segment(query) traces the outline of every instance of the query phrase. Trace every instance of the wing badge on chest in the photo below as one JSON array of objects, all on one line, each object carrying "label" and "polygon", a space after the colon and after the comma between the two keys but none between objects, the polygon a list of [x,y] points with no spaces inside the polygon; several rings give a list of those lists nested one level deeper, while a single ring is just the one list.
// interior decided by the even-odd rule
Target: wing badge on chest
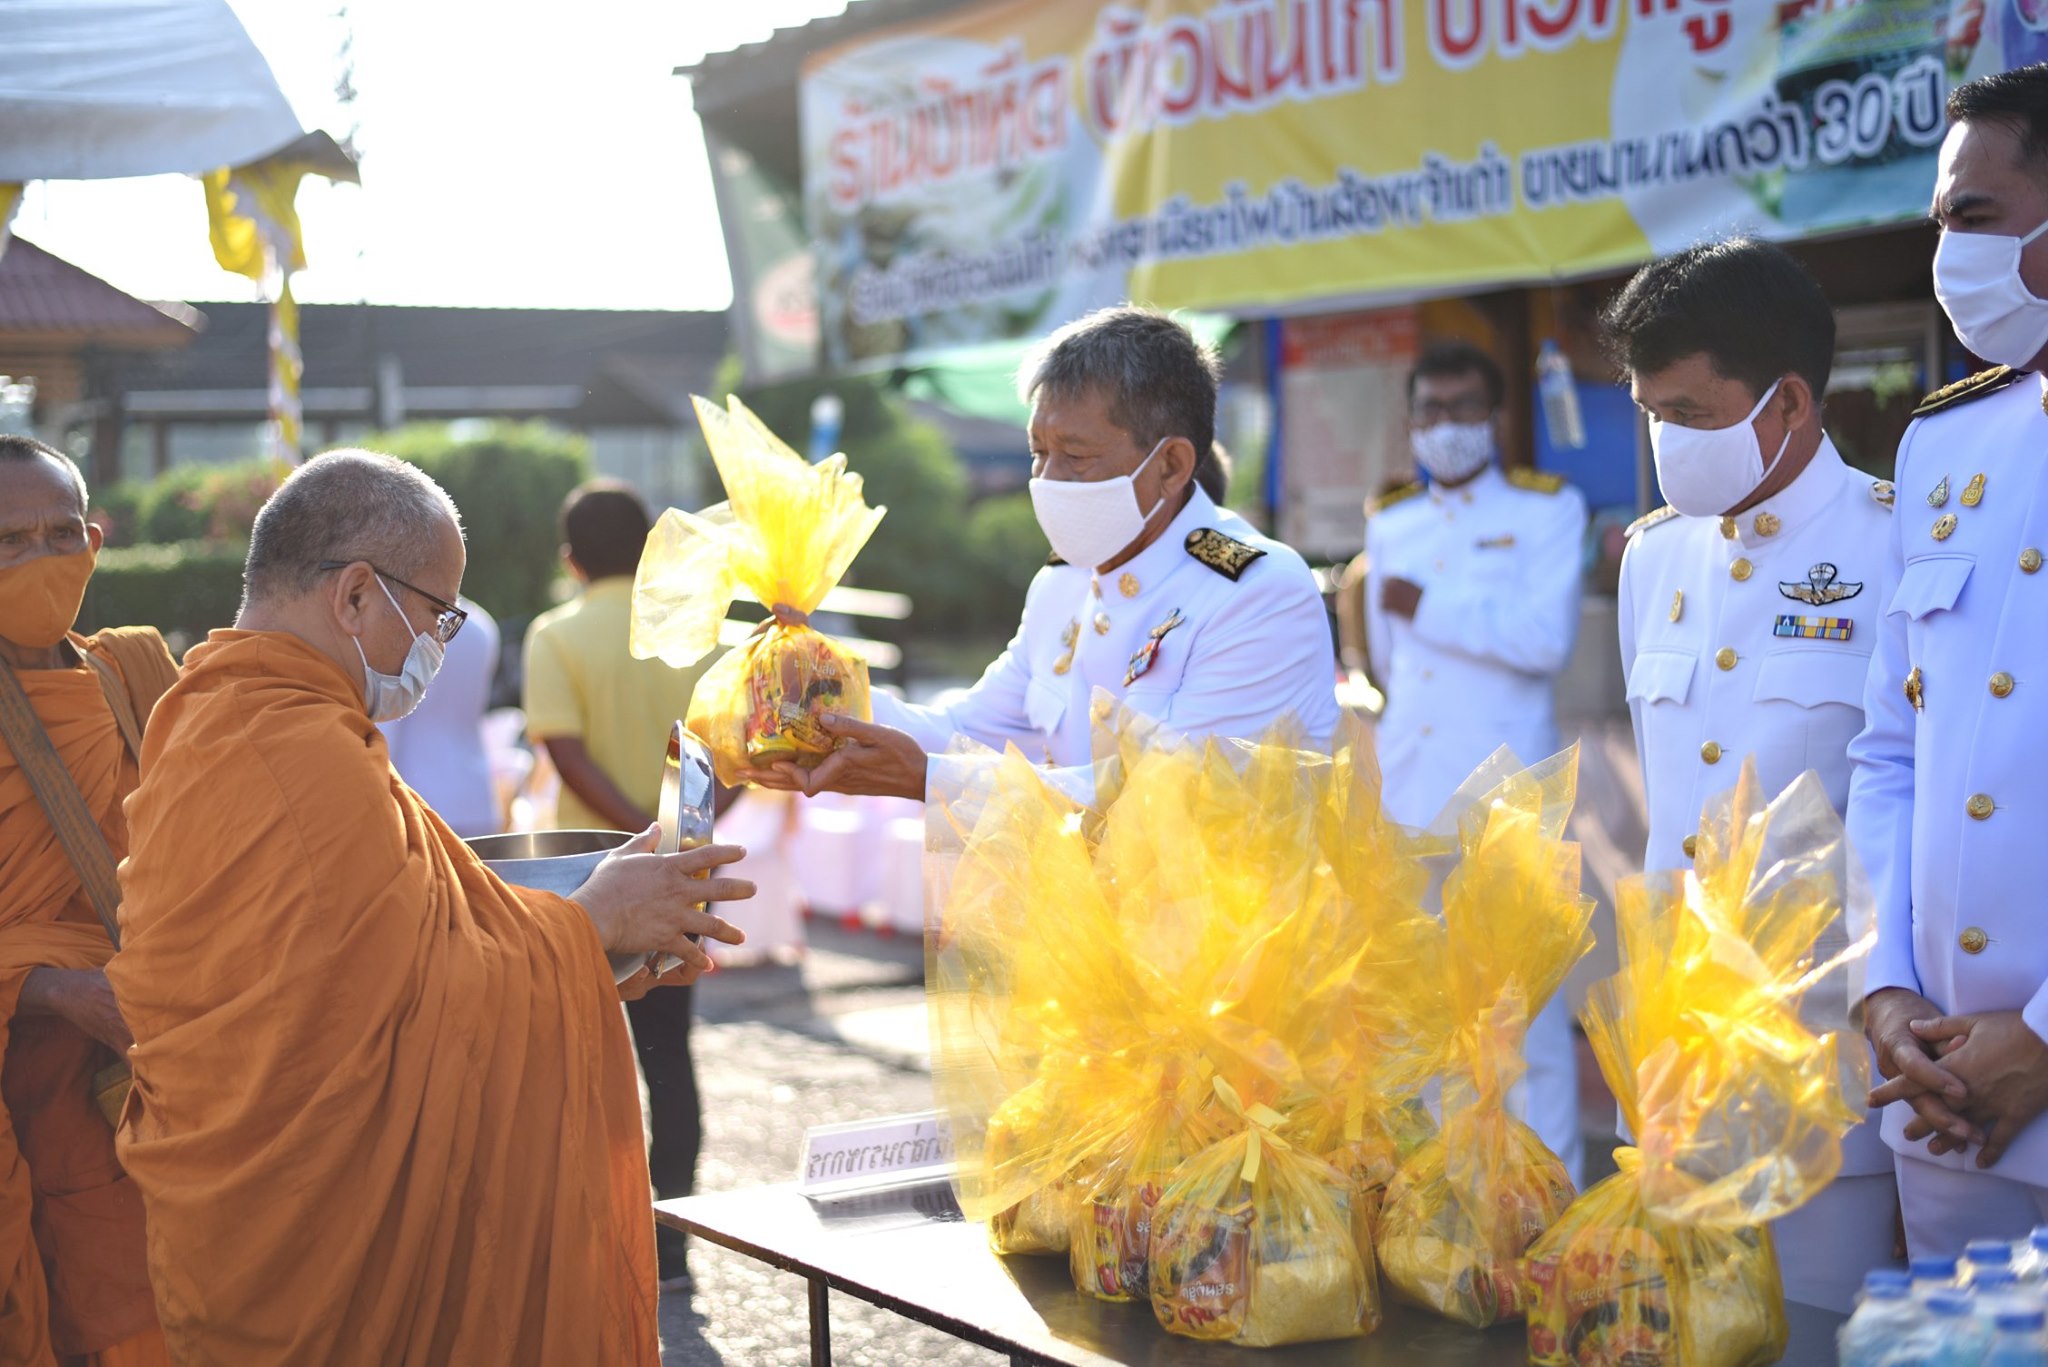
[{"label": "wing badge on chest", "polygon": [[1150,630],[1147,640],[1129,659],[1123,682],[1128,687],[1152,668],[1162,641],[1166,635],[1184,623],[1185,619],[1180,609],[1176,608],[1165,620]]},{"label": "wing badge on chest", "polygon": [[1840,581],[1837,566],[1831,563],[1823,562],[1810,567],[1806,581],[1780,581],[1779,588],[1783,597],[1815,606],[1823,606],[1855,597],[1863,591],[1864,584],[1860,582],[1848,583]]}]

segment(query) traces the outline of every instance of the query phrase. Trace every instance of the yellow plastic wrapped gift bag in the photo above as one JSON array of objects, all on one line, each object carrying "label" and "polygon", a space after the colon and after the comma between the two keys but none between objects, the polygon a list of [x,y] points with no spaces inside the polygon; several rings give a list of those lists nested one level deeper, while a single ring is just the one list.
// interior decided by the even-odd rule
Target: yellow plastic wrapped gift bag
[{"label": "yellow plastic wrapped gift bag", "polygon": [[1506,1107],[1508,1091],[1522,1073],[1521,1046],[1528,1025],[1590,945],[1591,903],[1579,894],[1580,851],[1561,837],[1575,787],[1576,751],[1570,751],[1510,778],[1459,818],[1461,858],[1443,888],[1449,989],[1455,1033],[1443,1089],[1444,1128],[1409,1159],[1387,1191],[1377,1250],[1387,1279],[1404,1296],[1436,1312],[1481,1328],[1523,1314],[1522,1256],[1572,1201],[1574,1190],[1564,1165]]},{"label": "yellow plastic wrapped gift bag", "polygon": [[1675,1224],[1650,1217],[1642,1208],[1637,1151],[1624,1148],[1615,1155],[1622,1171],[1597,1185],[1566,1212],[1531,1251],[1527,1261],[1529,1361],[1537,1367],[1761,1367],[1781,1359],[1788,1339],[1778,1267],[1767,1228],[1720,1229]]},{"label": "yellow plastic wrapped gift bag", "polygon": [[1619,1151],[1620,1174],[1595,1187],[1529,1255],[1530,1360],[1545,1367],[1598,1367],[1617,1362],[1658,1367],[1759,1367],[1781,1357],[1787,1336],[1779,1271],[1764,1223],[1790,1212],[1822,1190],[1839,1170],[1841,1137],[1862,1117],[1843,1092],[1861,1093],[1864,1047],[1847,1021],[1868,936],[1852,941],[1841,923],[1861,922],[1861,878],[1818,777],[1808,772],[1766,807],[1747,763],[1736,788],[1709,802],[1692,871],[1629,878],[1616,888],[1621,971],[1591,991],[1583,1018],[1591,1045],[1639,1148]]},{"label": "yellow plastic wrapped gift bag", "polygon": [[687,725],[711,748],[720,781],[735,784],[738,769],[787,762],[814,768],[835,746],[816,719],[827,712],[864,720],[871,718],[866,662],[807,625],[808,617],[839,582],[885,512],[863,502],[861,477],[848,471],[843,454],[812,465],[783,443],[735,397],[726,411],[697,396],[692,400],[729,500],[697,514],[670,508],[653,528],[636,577],[630,649],[637,658],[658,657],[676,668],[696,663],[717,647],[726,611],[742,586],[773,611],[773,625],[712,666],[695,689]]},{"label": "yellow plastic wrapped gift bag", "polygon": [[1174,1174],[1153,1216],[1150,1275],[1153,1310],[1162,1327],[1179,1336],[1261,1347],[1365,1336],[1382,1320],[1375,1273],[1354,1240],[1348,1179],[1326,1163],[1302,1153],[1279,1137],[1283,1117],[1262,1105],[1245,1106],[1228,1083],[1218,1077],[1215,1089],[1244,1129],[1191,1159]]}]

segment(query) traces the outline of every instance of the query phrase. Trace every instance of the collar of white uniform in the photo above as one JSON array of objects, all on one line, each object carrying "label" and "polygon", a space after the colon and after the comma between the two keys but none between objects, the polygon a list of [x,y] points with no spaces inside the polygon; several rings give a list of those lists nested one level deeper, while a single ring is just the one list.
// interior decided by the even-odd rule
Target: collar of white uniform
[{"label": "collar of white uniform", "polygon": [[[1161,581],[1178,562],[1186,556],[1185,543],[1189,534],[1198,528],[1219,526],[1219,511],[1207,494],[1198,485],[1187,504],[1154,542],[1129,561],[1111,571],[1096,574],[1104,598],[1129,597]],[[1118,586],[1127,575],[1139,586],[1131,595],[1121,594]]]},{"label": "collar of white uniform", "polygon": [[1837,493],[1847,467],[1829,438],[1824,433],[1819,447],[1801,474],[1786,488],[1763,503],[1734,517],[1736,538],[1745,550],[1765,549],[1810,523]]},{"label": "collar of white uniform", "polygon": [[1429,483],[1428,494],[1433,504],[1440,506],[1455,506],[1472,503],[1486,496],[1506,483],[1497,461],[1491,461],[1483,470],[1464,484],[1451,488],[1446,488],[1434,482]]}]

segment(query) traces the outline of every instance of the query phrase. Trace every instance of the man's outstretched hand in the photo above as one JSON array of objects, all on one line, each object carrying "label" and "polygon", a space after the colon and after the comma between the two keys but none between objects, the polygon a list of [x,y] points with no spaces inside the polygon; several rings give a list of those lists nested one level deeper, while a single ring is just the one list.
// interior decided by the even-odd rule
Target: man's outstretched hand
[{"label": "man's outstretched hand", "polygon": [[844,743],[813,769],[806,770],[785,761],[766,769],[740,769],[739,777],[758,787],[816,795],[825,791],[858,796],[893,796],[921,800],[925,797],[928,758],[920,743],[906,733],[883,725],[827,714],[818,719],[822,728]]}]

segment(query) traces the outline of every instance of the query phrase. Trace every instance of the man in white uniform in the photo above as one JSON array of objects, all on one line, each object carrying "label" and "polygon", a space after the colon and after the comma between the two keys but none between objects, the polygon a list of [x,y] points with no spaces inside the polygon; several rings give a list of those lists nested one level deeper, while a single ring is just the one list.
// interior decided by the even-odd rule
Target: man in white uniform
[{"label": "man in white uniform", "polygon": [[1898,504],[1879,588],[1886,610],[1868,678],[1867,728],[1854,744],[1850,831],[1871,870],[1878,907],[1878,944],[1867,974],[1866,1026],[1887,1082],[1874,1093],[1894,1152],[1908,1244],[1914,1255],[1956,1253],[1972,1237],[2015,1238],[2048,1218],[2048,1031],[2048,809],[2041,777],[2048,768],[2048,404],[2048,241],[2048,67],[2033,66],[1972,81],[1951,93],[1933,204],[1943,230],[1934,260],[1935,291],[1965,347],[2000,367],[1932,395],[1902,439],[1897,466]]},{"label": "man in white uniform", "polygon": [[1218,362],[1178,322],[1149,310],[1121,306],[1096,312],[1057,332],[1026,373],[1035,511],[1056,555],[1028,589],[1022,620],[1010,645],[963,698],[944,708],[910,706],[877,693],[874,724],[841,719],[826,725],[852,741],[807,775],[786,766],[746,774],[764,786],[923,798],[943,774],[955,736],[997,748],[1010,744],[1050,767],[1067,792],[1087,798],[1092,726],[1119,700],[1181,735],[1256,738],[1285,720],[1313,747],[1327,746],[1337,722],[1334,655],[1327,617],[1311,572],[1296,553],[1218,506],[1201,484],[1215,479],[1214,428]]},{"label": "man in white uniform", "polygon": [[[1619,584],[1619,645],[1650,818],[1645,867],[1652,872],[1688,866],[1702,809],[1711,796],[1734,786],[1745,757],[1754,760],[1761,789],[1775,796],[1807,769],[1816,771],[1838,812],[1848,803],[1849,744],[1863,725],[1863,686],[1884,603],[1877,583],[1891,519],[1892,487],[1846,466],[1822,428],[1821,399],[1833,361],[1835,322],[1828,300],[1801,266],[1775,245],[1740,238],[1694,247],[1644,268],[1608,305],[1602,324],[1639,405],[1648,413],[1660,485],[1669,503],[1631,526]],[[1896,1215],[1890,1156],[1868,1121],[1845,1139],[1842,1175],[1818,1198],[1773,1226],[1788,1298],[1847,1313],[1866,1270],[1890,1260]]]},{"label": "man in white uniform", "polygon": [[[1365,545],[1367,653],[1388,705],[1376,732],[1386,809],[1396,821],[1427,827],[1472,772],[1503,744],[1524,764],[1533,764],[1559,749],[1553,702],[1554,678],[1570,659],[1579,616],[1582,545],[1587,517],[1583,497],[1557,476],[1497,465],[1497,420],[1505,385],[1499,369],[1487,354],[1465,343],[1443,343],[1425,351],[1409,378],[1411,446],[1428,483],[1407,485],[1370,505]],[[1582,1181],[1584,1148],[1578,1105],[1576,1056],[1569,1004],[1559,995],[1531,1023],[1524,1047],[1530,1070],[1516,1101],[1539,1136]]]}]

